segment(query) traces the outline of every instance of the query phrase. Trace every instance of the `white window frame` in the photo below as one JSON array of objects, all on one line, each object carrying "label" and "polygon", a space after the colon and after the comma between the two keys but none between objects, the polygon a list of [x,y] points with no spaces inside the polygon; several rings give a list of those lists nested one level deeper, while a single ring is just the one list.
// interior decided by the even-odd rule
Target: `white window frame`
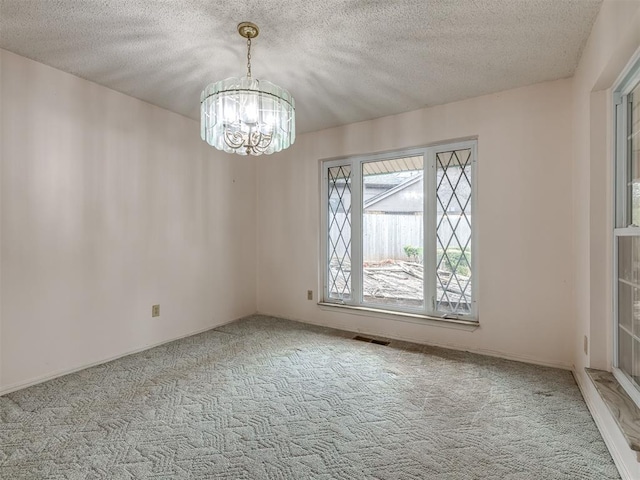
[{"label": "white window frame", "polygon": [[628,193],[626,188],[619,188],[627,183],[628,158],[627,153],[627,130],[629,114],[628,110],[627,95],[640,83],[640,50],[638,50],[622,73],[612,89],[613,147],[614,153],[615,173],[613,177],[614,204],[613,253],[612,263],[613,269],[612,284],[613,294],[613,319],[612,372],[620,384],[639,407],[640,405],[640,391],[618,366],[619,343],[618,338],[619,325],[618,310],[618,238],[625,236],[640,236],[640,226],[629,225],[629,217],[627,197]]},{"label": "white window frame", "polygon": [[[379,312],[397,314],[420,318],[478,324],[478,243],[477,239],[478,225],[477,194],[477,138],[367,155],[359,155],[319,161],[321,188],[320,239],[320,278],[322,295],[318,304],[352,308],[360,308]],[[422,155],[424,160],[424,178],[423,215],[424,243],[423,247],[425,267],[424,284],[424,306],[420,308],[403,307],[366,303],[362,297],[362,217],[363,213],[362,194],[362,167],[364,163],[403,158]],[[473,279],[471,285],[471,314],[449,314],[435,311],[436,288],[435,263],[437,249],[437,242],[435,233],[437,217],[436,180],[436,157],[438,153],[464,149],[471,149],[471,259],[470,266]],[[351,298],[347,300],[330,299],[328,290],[329,282],[328,266],[329,251],[328,230],[329,226],[328,201],[328,168],[347,165],[351,167]],[[426,274],[428,265],[433,268],[433,275]]]}]

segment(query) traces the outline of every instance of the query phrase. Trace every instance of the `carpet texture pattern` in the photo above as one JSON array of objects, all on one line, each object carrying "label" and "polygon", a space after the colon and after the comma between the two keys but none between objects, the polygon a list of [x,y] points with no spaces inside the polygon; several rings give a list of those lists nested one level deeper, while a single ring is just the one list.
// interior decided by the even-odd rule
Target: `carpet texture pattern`
[{"label": "carpet texture pattern", "polygon": [[257,315],[222,327],[0,397],[0,479],[434,479],[445,480],[484,479],[620,479],[570,372],[466,353],[393,341],[388,347],[352,340],[353,334]]}]

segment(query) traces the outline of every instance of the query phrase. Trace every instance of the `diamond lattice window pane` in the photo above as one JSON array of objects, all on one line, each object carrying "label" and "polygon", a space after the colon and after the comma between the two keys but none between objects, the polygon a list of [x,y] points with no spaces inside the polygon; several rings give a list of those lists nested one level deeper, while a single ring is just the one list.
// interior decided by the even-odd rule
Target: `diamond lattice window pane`
[{"label": "diamond lattice window pane", "polygon": [[472,305],[471,237],[471,185],[471,149],[463,149],[438,153],[436,157],[437,179],[436,197],[437,201],[436,236],[437,244],[437,262],[436,275],[437,281],[436,310],[443,313],[462,314],[470,314]]},{"label": "diamond lattice window pane", "polygon": [[330,299],[345,300],[351,299],[351,168],[347,165],[328,168],[328,294]]}]

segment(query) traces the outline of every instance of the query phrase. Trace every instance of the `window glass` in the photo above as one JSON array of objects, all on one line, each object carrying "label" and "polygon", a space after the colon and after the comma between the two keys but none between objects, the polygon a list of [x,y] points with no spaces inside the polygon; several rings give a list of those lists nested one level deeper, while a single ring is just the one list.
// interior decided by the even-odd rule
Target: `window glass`
[{"label": "window glass", "polygon": [[399,305],[407,307],[422,307],[424,303],[424,268],[423,264],[424,224],[424,161],[422,155],[405,158],[362,163],[363,204],[362,209],[362,245],[363,257],[362,270],[363,302],[380,305]]}]

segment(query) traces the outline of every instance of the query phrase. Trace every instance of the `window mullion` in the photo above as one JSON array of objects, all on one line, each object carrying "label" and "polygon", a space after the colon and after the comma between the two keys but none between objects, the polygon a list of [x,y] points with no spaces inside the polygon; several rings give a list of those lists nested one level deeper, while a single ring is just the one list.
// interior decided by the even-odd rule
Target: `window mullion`
[{"label": "window mullion", "polygon": [[622,227],[626,227],[632,225],[632,213],[630,208],[632,199],[630,189],[628,188],[632,180],[631,163],[627,161],[628,155],[627,146],[628,148],[627,133],[628,119],[629,111],[627,102],[629,97],[626,95],[622,97],[622,104],[620,105],[621,115],[620,131],[619,135],[620,139],[620,151],[621,167],[623,179],[622,189],[622,212],[623,220]]},{"label": "window mullion", "polygon": [[436,297],[437,281],[436,277],[437,257],[436,225],[437,219],[437,204],[436,191],[437,185],[435,153],[435,148],[430,148],[425,150],[424,155],[425,160],[424,203],[424,230],[423,238],[425,255],[423,256],[424,268],[425,310],[428,315],[436,315]]},{"label": "window mullion", "polygon": [[323,293],[322,299],[326,301],[329,297],[329,269],[328,265],[329,259],[329,217],[328,213],[329,209],[328,167],[326,164],[321,164],[321,170],[320,179],[321,183],[320,188],[322,205],[320,211],[321,238],[320,243],[321,250],[320,261],[321,277]]},{"label": "window mullion", "polygon": [[614,230],[613,249],[613,268],[614,272],[612,277],[613,283],[613,306],[614,322],[613,349],[613,359],[612,364],[614,368],[618,368],[618,319],[619,321],[618,312],[618,280],[619,276],[618,265],[618,236],[615,228]]},{"label": "window mullion", "polygon": [[615,105],[615,123],[616,132],[615,136],[616,146],[615,162],[616,166],[616,187],[615,204],[616,213],[615,220],[617,229],[629,226],[626,201],[627,192],[626,186],[627,169],[625,151],[626,153],[626,142],[622,132],[625,124],[624,117],[626,97],[621,102]]},{"label": "window mullion", "polygon": [[471,272],[472,276],[471,291],[472,302],[471,309],[471,314],[474,318],[478,318],[478,268],[478,232],[477,223],[478,219],[477,202],[477,143],[474,142],[471,147],[471,173],[472,177],[471,182],[471,195],[470,199],[471,205],[471,215],[470,219],[471,227]]},{"label": "window mullion", "polygon": [[362,252],[363,245],[362,226],[363,205],[362,196],[362,162],[353,159],[351,167],[352,169],[352,193],[351,212],[352,216],[351,247],[352,258],[351,271],[352,297],[352,302],[357,305],[361,305],[363,293]]}]

